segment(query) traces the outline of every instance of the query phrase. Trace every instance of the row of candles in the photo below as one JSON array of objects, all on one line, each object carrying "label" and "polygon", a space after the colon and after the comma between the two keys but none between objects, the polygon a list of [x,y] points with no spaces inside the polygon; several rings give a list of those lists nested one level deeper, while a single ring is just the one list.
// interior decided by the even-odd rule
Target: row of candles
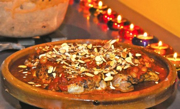
[{"label": "row of candles", "polygon": [[92,16],[97,17],[98,21],[101,23],[107,24],[108,28],[113,31],[118,31],[119,35],[119,38],[124,38],[124,39],[132,41],[132,44],[140,46],[143,46],[148,49],[152,50],[157,53],[161,55],[166,57],[173,63],[176,68],[179,68],[180,66],[180,57],[177,53],[176,51],[175,54],[173,48],[168,45],[169,44],[162,43],[162,41],[159,41],[156,37],[152,35],[148,35],[146,31],[145,33],[144,30],[138,26],[131,23],[126,19],[122,18],[123,17],[110,9],[112,8],[108,8],[108,6],[103,4],[103,2],[98,0],[73,0],[76,2],[80,2],[80,5],[82,5],[87,9],[88,9]]}]

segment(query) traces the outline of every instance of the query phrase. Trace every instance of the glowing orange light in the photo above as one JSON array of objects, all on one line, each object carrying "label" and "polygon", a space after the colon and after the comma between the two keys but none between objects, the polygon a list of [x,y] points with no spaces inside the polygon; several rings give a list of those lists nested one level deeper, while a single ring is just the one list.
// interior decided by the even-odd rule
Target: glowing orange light
[{"label": "glowing orange light", "polygon": [[130,24],[130,30],[133,30],[134,28],[134,24]]},{"label": "glowing orange light", "polygon": [[87,16],[86,19],[89,20],[89,16]]},{"label": "glowing orange light", "polygon": [[99,1],[98,3],[98,7],[101,8],[102,8],[103,3],[101,2],[103,1]]},{"label": "glowing orange light", "polygon": [[147,32],[144,32],[144,36],[147,37]]},{"label": "glowing orange light", "polygon": [[177,58],[177,54],[176,51],[173,55],[173,58],[176,59]]},{"label": "glowing orange light", "polygon": [[159,40],[158,45],[158,46],[162,46],[163,45],[161,40],[160,42]]},{"label": "glowing orange light", "polygon": [[119,39],[116,39],[117,42],[119,42]]},{"label": "glowing orange light", "polygon": [[110,15],[111,15],[112,10],[110,8],[107,10],[107,14]]},{"label": "glowing orange light", "polygon": [[120,23],[122,19],[121,15],[118,15],[117,18],[117,22]]}]

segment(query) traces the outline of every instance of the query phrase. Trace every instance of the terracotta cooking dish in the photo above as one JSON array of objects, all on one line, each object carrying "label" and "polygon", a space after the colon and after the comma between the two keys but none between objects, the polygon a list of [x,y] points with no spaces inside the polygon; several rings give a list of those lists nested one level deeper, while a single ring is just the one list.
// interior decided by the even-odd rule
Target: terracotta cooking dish
[{"label": "terracotta cooking dish", "polygon": [[[176,75],[176,71],[172,64],[165,58],[153,52],[147,50],[141,47],[136,46],[123,43],[120,44],[125,47],[130,47],[134,49],[139,49],[146,53],[149,56],[157,61],[162,64],[163,67],[167,70],[168,74],[166,78],[158,84],[138,91],[134,91],[126,93],[111,94],[107,95],[99,94],[78,94],[80,95],[74,94],[65,94],[65,93],[49,91],[44,89],[37,88],[29,85],[19,80],[12,75],[9,69],[12,64],[17,60],[22,57],[31,53],[35,52],[35,47],[42,46],[46,45],[47,43],[45,44],[36,45],[25,49],[24,49],[13,54],[6,59],[5,60],[2,65],[2,81],[4,88],[4,90],[7,90],[9,94],[10,94],[19,100],[28,104],[36,106],[42,108],[74,108],[82,109],[95,108],[123,108],[127,109],[132,108],[146,108],[154,106],[164,101],[169,98],[174,91],[175,89],[174,87]],[[90,43],[95,43],[101,41],[105,41],[103,40],[63,40],[65,41],[52,42],[48,43],[49,44],[60,44],[66,42]]]}]

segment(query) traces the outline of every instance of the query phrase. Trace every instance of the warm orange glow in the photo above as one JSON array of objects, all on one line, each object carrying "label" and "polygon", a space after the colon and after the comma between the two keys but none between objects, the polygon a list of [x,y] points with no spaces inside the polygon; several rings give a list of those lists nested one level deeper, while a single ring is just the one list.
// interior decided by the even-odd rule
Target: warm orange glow
[{"label": "warm orange glow", "polygon": [[119,38],[115,40],[117,41],[115,42],[119,42]]},{"label": "warm orange glow", "polygon": [[121,23],[122,18],[121,15],[118,15],[117,18],[117,22],[120,23]]},{"label": "warm orange glow", "polygon": [[175,52],[173,56],[174,59],[178,58],[177,57],[177,53]]},{"label": "warm orange glow", "polygon": [[130,30],[133,30],[134,28],[134,24],[130,24]]},{"label": "warm orange glow", "polygon": [[162,46],[163,45],[161,40],[160,42],[159,40],[158,45],[158,46]]},{"label": "warm orange glow", "polygon": [[109,9],[108,7],[107,14],[110,15],[112,11],[110,8]]},{"label": "warm orange glow", "polygon": [[144,32],[144,36],[147,37],[147,32]]},{"label": "warm orange glow", "polygon": [[101,2],[103,1],[99,1],[98,4],[98,8],[102,8],[103,3]]},{"label": "warm orange glow", "polygon": [[91,3],[91,0],[88,0],[88,3]]},{"label": "warm orange glow", "polygon": [[89,22],[89,16],[88,16],[86,18]]}]

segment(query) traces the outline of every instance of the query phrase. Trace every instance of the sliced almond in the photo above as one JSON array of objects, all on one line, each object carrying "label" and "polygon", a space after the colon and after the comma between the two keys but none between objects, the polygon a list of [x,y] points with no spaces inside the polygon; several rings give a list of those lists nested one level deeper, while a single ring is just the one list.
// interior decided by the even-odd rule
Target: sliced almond
[{"label": "sliced almond", "polygon": [[48,73],[52,73],[53,69],[53,66],[49,66],[48,69]]},{"label": "sliced almond", "polygon": [[121,52],[121,57],[126,58],[127,57],[127,53],[125,52]]},{"label": "sliced almond", "polygon": [[66,51],[67,50],[63,49],[58,50],[61,52],[59,53],[63,53],[62,54],[66,52]]},{"label": "sliced almond", "polygon": [[115,88],[112,84],[112,82],[110,82],[110,89],[115,89]]},{"label": "sliced almond", "polygon": [[111,76],[111,73],[107,73],[106,76]]},{"label": "sliced almond", "polygon": [[124,65],[124,69],[126,69],[130,67],[130,65],[126,65],[125,67]]},{"label": "sliced almond", "polygon": [[78,62],[82,63],[86,63],[84,61],[80,60],[78,60]]},{"label": "sliced almond", "polygon": [[103,61],[101,57],[102,56],[96,56],[95,59],[96,62]]},{"label": "sliced almond", "polygon": [[98,52],[97,48],[94,48],[94,52],[98,53],[96,52]]},{"label": "sliced almond", "polygon": [[85,73],[85,75],[90,77],[94,77],[94,75],[90,73]]},{"label": "sliced almond", "polygon": [[138,57],[142,55],[140,53],[137,53],[134,55]]},{"label": "sliced almond", "polygon": [[53,77],[56,78],[56,73],[52,73]]},{"label": "sliced almond", "polygon": [[92,49],[92,44],[90,44],[86,47],[89,49]]},{"label": "sliced almond", "polygon": [[39,54],[39,58],[40,60],[42,56],[46,56],[46,54],[41,54],[40,56]]},{"label": "sliced almond", "polygon": [[121,66],[117,66],[116,69],[116,70],[121,71],[122,71],[122,67]]},{"label": "sliced almond", "polygon": [[104,81],[109,81],[113,80],[113,77],[112,76],[108,76],[104,78]]},{"label": "sliced almond", "polygon": [[25,65],[19,65],[18,68],[27,68],[27,66]]},{"label": "sliced almond", "polygon": [[126,61],[133,64],[132,59],[131,57],[129,57],[125,58]]},{"label": "sliced almond", "polygon": [[32,82],[28,82],[28,84],[31,84],[32,85],[36,83]]},{"label": "sliced almond", "polygon": [[99,71],[94,71],[95,76],[96,75],[99,74]]}]

